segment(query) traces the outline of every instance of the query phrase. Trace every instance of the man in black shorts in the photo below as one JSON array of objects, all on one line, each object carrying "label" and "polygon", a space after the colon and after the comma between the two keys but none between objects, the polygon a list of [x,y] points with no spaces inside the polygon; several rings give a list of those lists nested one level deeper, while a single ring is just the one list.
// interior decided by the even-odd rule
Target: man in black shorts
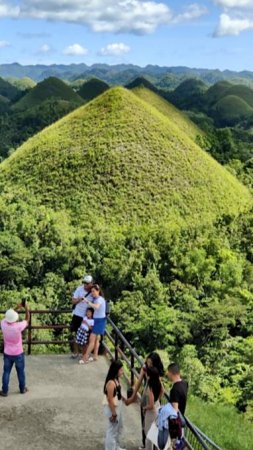
[{"label": "man in black shorts", "polygon": [[167,375],[169,379],[173,384],[172,388],[170,392],[170,402],[176,411],[180,411],[183,416],[184,416],[186,408],[188,391],[188,382],[182,379],[181,377],[180,370],[179,366],[175,363],[173,363],[169,365]]},{"label": "man in black shorts", "polygon": [[[87,307],[87,300],[92,302],[93,298],[91,294],[91,290],[93,285],[93,279],[91,275],[86,275],[83,279],[83,284],[78,287],[75,291],[72,298],[73,311],[72,316],[72,320],[70,326],[70,331],[76,334],[81,324],[86,313]],[[73,341],[71,346],[74,351],[72,355],[73,358],[76,358],[78,355],[73,347]]]}]

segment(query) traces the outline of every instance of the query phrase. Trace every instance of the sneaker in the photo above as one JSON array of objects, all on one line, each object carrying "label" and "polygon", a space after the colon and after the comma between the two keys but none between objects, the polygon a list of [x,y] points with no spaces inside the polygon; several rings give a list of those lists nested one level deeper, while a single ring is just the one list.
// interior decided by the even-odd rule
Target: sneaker
[{"label": "sneaker", "polygon": [[4,393],[3,391],[0,391],[0,396],[5,397],[9,396],[8,395],[8,393]]},{"label": "sneaker", "polygon": [[28,388],[27,387],[22,391],[20,391],[20,394],[26,394],[28,392]]}]

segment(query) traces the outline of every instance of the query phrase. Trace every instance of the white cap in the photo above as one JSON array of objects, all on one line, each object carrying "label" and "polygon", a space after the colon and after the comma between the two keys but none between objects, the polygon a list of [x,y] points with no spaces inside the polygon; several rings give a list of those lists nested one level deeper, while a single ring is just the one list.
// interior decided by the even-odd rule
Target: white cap
[{"label": "white cap", "polygon": [[89,284],[93,282],[93,277],[89,275],[84,276],[84,280],[83,278],[84,283],[85,283]]},{"label": "white cap", "polygon": [[14,323],[18,321],[19,317],[18,313],[12,309],[10,309],[6,312],[5,317],[5,318],[8,323]]}]

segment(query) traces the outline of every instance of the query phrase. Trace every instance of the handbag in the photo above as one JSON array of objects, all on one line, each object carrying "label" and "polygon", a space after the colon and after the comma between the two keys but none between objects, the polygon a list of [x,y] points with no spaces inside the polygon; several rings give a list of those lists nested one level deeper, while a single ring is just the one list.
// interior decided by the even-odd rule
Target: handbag
[{"label": "handbag", "polygon": [[[166,450],[170,448],[171,444],[171,439],[168,430],[159,431],[159,430],[155,420],[149,430],[147,435],[147,439],[152,442],[153,445],[159,449]],[[161,444],[161,447],[158,445]]]}]

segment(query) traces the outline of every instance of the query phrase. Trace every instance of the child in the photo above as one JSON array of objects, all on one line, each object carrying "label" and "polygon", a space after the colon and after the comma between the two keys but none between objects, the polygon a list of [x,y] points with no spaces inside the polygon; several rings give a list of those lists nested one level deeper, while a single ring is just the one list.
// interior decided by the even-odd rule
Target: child
[{"label": "child", "polygon": [[76,337],[76,344],[83,347],[87,345],[89,341],[89,339],[90,333],[94,325],[93,314],[93,309],[89,307],[86,311],[86,315],[83,320],[81,325],[77,332]]}]

